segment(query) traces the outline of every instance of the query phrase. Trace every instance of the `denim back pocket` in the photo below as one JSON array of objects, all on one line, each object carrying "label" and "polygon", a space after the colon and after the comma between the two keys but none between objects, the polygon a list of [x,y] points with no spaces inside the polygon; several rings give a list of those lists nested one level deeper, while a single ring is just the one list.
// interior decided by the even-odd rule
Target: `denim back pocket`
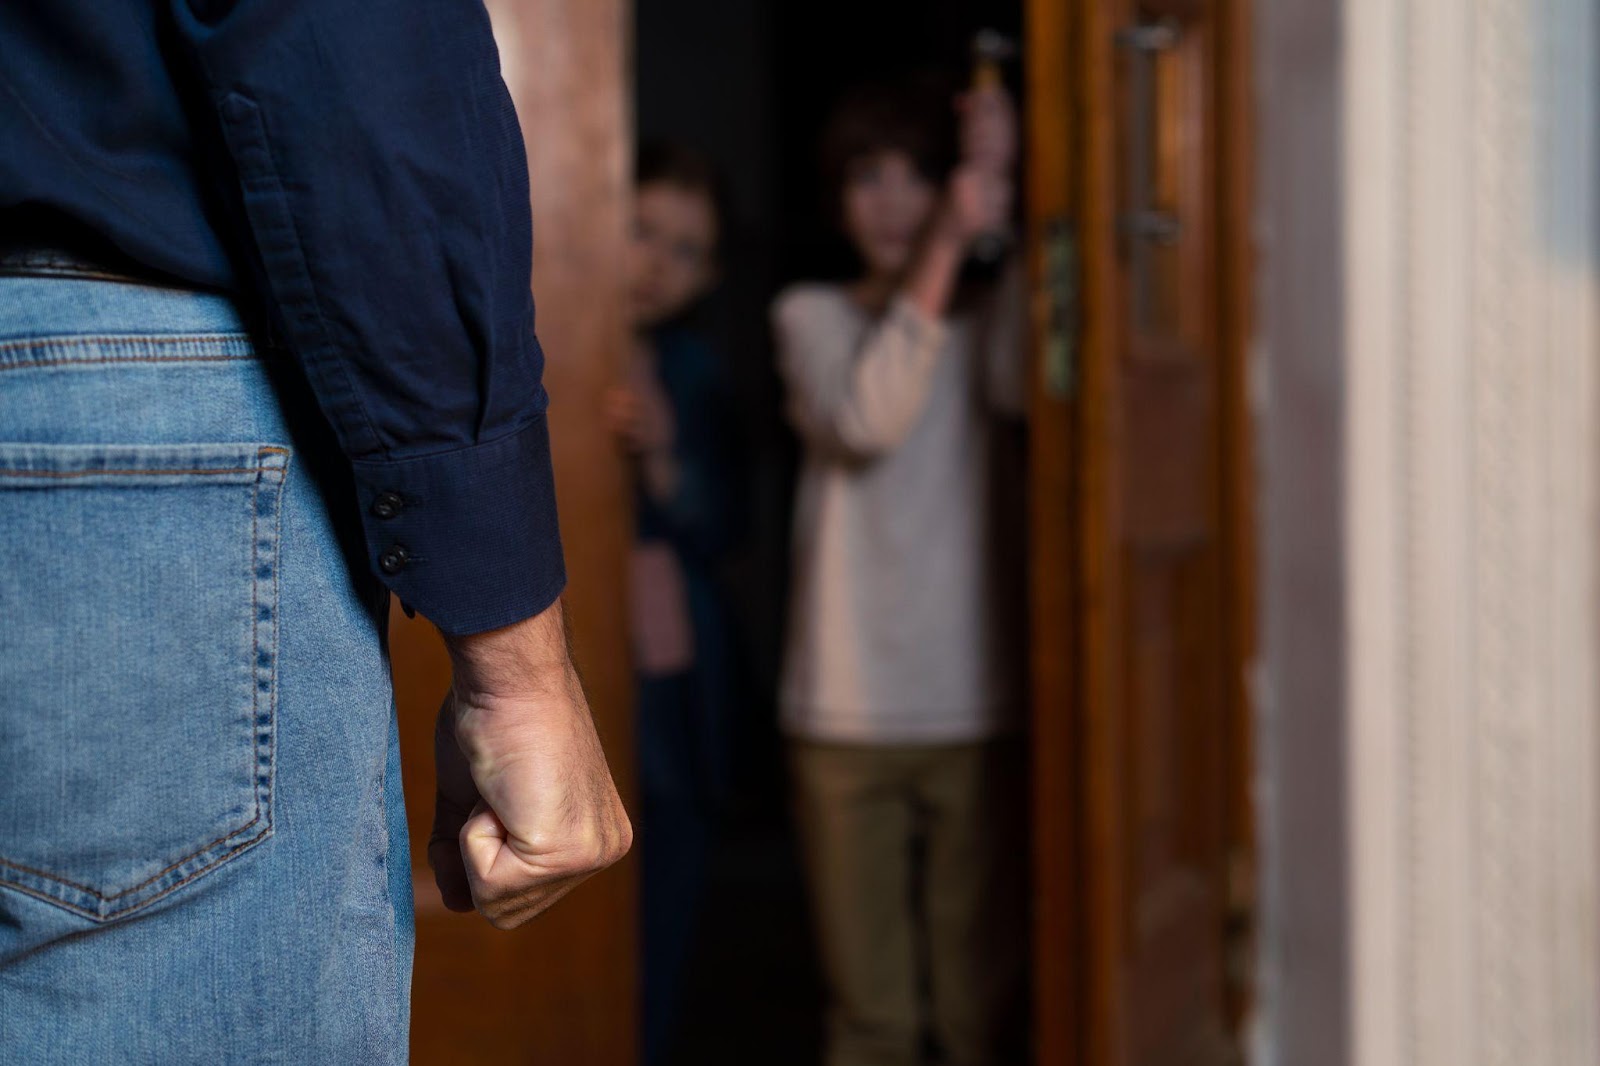
[{"label": "denim back pocket", "polygon": [[112,445],[0,444],[0,883],[105,922],[160,900],[268,837],[271,833],[280,504],[290,455],[283,447],[262,444]]}]

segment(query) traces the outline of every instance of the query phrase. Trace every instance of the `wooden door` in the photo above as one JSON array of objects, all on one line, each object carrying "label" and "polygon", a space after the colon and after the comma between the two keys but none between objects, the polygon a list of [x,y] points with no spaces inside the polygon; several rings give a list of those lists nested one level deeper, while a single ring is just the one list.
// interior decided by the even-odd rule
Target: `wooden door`
[{"label": "wooden door", "polygon": [[[528,145],[535,238],[533,279],[541,340],[546,350],[552,439],[569,586],[565,598],[574,629],[578,662],[607,754],[632,812],[632,689],[623,619],[629,495],[615,448],[594,414],[604,387],[615,378],[626,343],[625,283],[615,270],[623,252],[631,136],[625,55],[628,8],[619,0],[491,0],[489,6],[507,80]],[[433,804],[432,725],[450,675],[445,653],[433,627],[392,612],[391,640],[413,854],[418,928],[413,1001],[412,1058],[419,1065],[561,1063],[627,1066],[635,1061],[635,871],[631,860],[590,880],[531,925],[510,933],[495,930],[479,917],[445,911],[425,860]]]},{"label": "wooden door", "polygon": [[1242,3],[1225,0],[1032,0],[1029,25],[1030,202],[1043,368],[1035,412],[1034,538],[1039,1062],[1131,1066],[1207,1066],[1235,1061],[1244,972],[1240,966],[1249,834],[1244,785],[1248,771],[1242,676],[1249,627],[1243,447],[1241,283],[1245,276],[1239,158]]}]

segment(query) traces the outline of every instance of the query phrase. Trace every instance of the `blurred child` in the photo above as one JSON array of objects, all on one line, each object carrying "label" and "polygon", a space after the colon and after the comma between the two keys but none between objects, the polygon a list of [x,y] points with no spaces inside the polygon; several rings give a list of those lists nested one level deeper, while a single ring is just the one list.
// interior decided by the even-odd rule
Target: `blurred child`
[{"label": "blurred child", "polygon": [[642,805],[638,836],[642,867],[642,967],[643,1061],[657,1064],[667,1056],[712,844],[716,796],[728,774],[722,738],[728,683],[728,639],[713,572],[731,542],[728,412],[721,369],[714,353],[678,322],[714,286],[725,219],[719,176],[700,154],[679,145],[656,143],[642,146],[637,157],[633,236],[628,264],[635,341],[624,385],[610,391],[604,408],[608,425],[632,457],[636,491],[637,533],[631,561],[630,607],[638,684],[636,742]]},{"label": "blurred child", "polygon": [[773,315],[790,416],[805,448],[795,516],[793,598],[781,696],[828,999],[827,1062],[832,1066],[917,1063],[929,1030],[951,1066],[1021,1062],[1023,785],[1015,643],[1006,639],[997,566],[1018,561],[1022,547],[996,537],[991,503],[996,414],[1021,413],[1021,290],[1014,263],[981,292],[962,285],[963,265],[983,235],[1006,232],[1013,198],[1016,119],[1004,89],[976,90],[958,99],[959,131],[943,98],[930,105],[907,89],[862,90],[839,109],[828,132],[826,153],[841,226],[860,259],[860,273],[846,284],[796,284],[776,300]]}]

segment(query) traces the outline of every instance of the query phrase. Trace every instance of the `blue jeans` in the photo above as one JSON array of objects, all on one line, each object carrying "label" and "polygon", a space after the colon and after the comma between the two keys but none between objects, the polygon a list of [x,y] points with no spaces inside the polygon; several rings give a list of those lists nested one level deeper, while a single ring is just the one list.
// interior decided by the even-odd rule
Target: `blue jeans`
[{"label": "blue jeans", "polygon": [[387,596],[365,567],[343,463],[289,359],[253,345],[228,298],[97,276],[47,259],[0,270],[0,1063],[388,1063],[405,1061],[413,929],[410,869],[384,626]]}]

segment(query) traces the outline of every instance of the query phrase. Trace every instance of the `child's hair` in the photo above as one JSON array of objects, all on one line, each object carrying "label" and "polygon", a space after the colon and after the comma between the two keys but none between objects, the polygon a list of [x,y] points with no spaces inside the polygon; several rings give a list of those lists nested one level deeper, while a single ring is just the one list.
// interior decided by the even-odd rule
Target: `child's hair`
[{"label": "child's hair", "polygon": [[634,180],[636,189],[652,184],[668,184],[693,193],[704,195],[711,206],[716,226],[715,254],[720,255],[727,245],[731,220],[730,199],[726,184],[719,169],[703,152],[684,143],[662,139],[651,139],[640,143],[636,155]]},{"label": "child's hair", "polygon": [[943,183],[957,161],[956,132],[950,93],[942,78],[922,76],[890,82],[877,82],[859,86],[845,95],[835,107],[824,130],[821,153],[824,184],[834,219],[841,217],[842,195],[851,166],[861,159],[884,151],[898,151],[908,156],[922,176],[933,183]]}]

